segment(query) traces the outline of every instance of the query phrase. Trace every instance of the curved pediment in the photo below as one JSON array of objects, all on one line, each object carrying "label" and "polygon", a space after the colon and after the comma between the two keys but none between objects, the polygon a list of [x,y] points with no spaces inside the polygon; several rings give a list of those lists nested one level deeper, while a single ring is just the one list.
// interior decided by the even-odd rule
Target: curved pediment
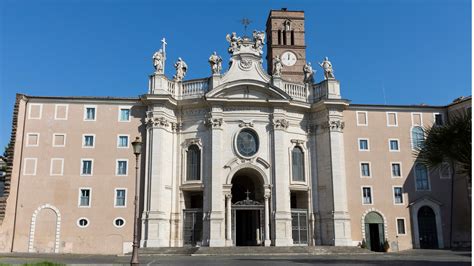
[{"label": "curved pediment", "polygon": [[290,100],[291,98],[289,95],[280,89],[258,80],[237,80],[235,81],[229,82],[222,84],[215,88],[211,91],[206,94],[206,98],[219,98],[234,99],[277,100]]}]

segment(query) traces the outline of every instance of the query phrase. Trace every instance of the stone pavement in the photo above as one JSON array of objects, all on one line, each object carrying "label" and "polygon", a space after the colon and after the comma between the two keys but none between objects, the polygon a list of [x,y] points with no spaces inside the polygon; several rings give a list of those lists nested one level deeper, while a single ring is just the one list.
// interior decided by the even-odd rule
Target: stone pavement
[{"label": "stone pavement", "polygon": [[[330,252],[322,254],[301,254],[297,255],[289,253],[283,254],[282,249],[253,247],[248,249],[256,249],[251,253],[254,255],[243,254],[245,249],[237,248],[237,255],[234,251],[232,255],[222,253],[227,249],[205,248],[200,248],[201,252],[195,251],[192,255],[176,254],[163,254],[159,255],[151,253],[145,254],[142,249],[139,262],[143,265],[191,265],[195,266],[204,265],[234,265],[239,266],[272,265],[317,265],[377,265],[384,264],[405,266],[414,265],[471,265],[472,260],[471,251],[427,250],[411,250],[393,253],[360,252],[342,247],[330,247]],[[15,264],[32,263],[46,261],[64,264],[88,264],[125,265],[129,264],[130,256],[70,254],[48,254],[26,253],[5,253],[0,255],[0,264]],[[290,251],[296,249],[304,249],[309,247],[292,247],[286,249]],[[316,250],[321,247],[312,247]]]}]

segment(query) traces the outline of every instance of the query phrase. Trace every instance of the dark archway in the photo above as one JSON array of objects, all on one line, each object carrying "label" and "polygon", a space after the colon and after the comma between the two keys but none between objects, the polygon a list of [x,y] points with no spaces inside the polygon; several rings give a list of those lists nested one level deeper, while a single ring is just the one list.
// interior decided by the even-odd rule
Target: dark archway
[{"label": "dark archway", "polygon": [[250,200],[256,201],[263,204],[264,194],[264,186],[263,181],[258,172],[254,169],[244,168],[235,173],[232,179],[232,204],[247,199],[247,195]]},{"label": "dark archway", "polygon": [[436,216],[432,208],[428,206],[422,206],[418,211],[418,226],[419,232],[420,248],[425,249],[431,249],[438,248],[437,228],[436,225]]},{"label": "dark archway", "polygon": [[236,172],[232,179],[232,233],[235,246],[255,246],[263,244],[264,206],[264,185],[263,180],[260,175],[255,169],[245,168]]},{"label": "dark archway", "polygon": [[364,220],[365,224],[365,236],[367,244],[370,250],[379,252],[383,251],[383,245],[385,237],[384,234],[384,224],[383,217],[379,213],[375,212],[371,212],[366,215]]}]

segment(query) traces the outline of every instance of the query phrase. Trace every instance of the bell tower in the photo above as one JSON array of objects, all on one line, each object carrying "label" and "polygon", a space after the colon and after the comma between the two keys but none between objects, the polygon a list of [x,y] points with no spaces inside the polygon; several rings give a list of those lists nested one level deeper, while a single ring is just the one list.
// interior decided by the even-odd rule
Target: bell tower
[{"label": "bell tower", "polygon": [[281,74],[283,80],[287,80],[292,82],[303,83],[304,77],[304,73],[303,68],[306,63],[306,55],[304,19],[304,11],[288,11],[285,7],[280,10],[271,10],[266,23],[267,45],[267,66],[268,72],[271,76],[273,69],[274,57],[279,56],[283,66]]}]

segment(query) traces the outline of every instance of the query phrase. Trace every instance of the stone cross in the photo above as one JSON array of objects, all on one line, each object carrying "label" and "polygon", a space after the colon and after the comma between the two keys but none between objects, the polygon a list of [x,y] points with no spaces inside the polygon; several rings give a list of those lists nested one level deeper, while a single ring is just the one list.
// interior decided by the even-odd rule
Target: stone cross
[{"label": "stone cross", "polygon": [[164,38],[161,40],[163,48],[163,53],[166,54],[165,50],[166,48],[167,43],[165,38]]},{"label": "stone cross", "polygon": [[247,195],[246,200],[249,200],[249,194],[251,194],[251,193],[247,188],[247,191],[243,193],[245,193]]}]

